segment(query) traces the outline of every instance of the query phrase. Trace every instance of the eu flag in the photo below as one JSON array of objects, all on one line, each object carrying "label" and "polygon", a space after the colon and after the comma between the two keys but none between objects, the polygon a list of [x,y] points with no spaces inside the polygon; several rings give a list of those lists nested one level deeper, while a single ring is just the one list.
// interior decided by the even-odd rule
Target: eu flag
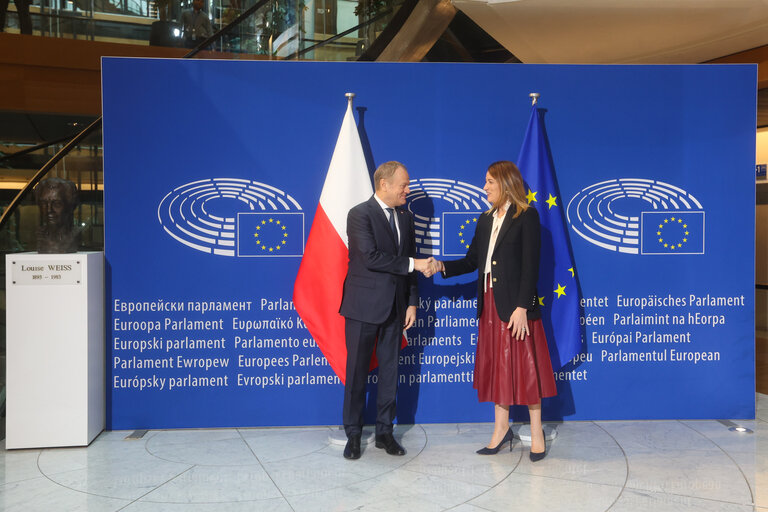
[{"label": "eu flag", "polygon": [[443,213],[441,237],[443,246],[441,252],[443,256],[465,256],[474,235],[477,222],[482,212],[465,212],[447,212]]},{"label": "eu flag", "polygon": [[302,256],[304,247],[304,212],[272,212],[253,212],[239,213],[237,217],[237,239],[238,257],[269,257]]},{"label": "eu flag", "polygon": [[544,124],[544,110],[534,106],[531,115],[518,160],[518,166],[528,186],[527,197],[529,205],[537,209],[541,222],[541,252],[539,276],[537,288],[553,364],[563,366],[576,356],[582,350],[582,340],[580,324],[580,294],[563,212],[564,202],[559,192],[552,158]]},{"label": "eu flag", "polygon": [[704,227],[705,211],[684,211],[667,210],[667,211],[641,212],[641,254],[650,255],[689,254],[704,254]]}]

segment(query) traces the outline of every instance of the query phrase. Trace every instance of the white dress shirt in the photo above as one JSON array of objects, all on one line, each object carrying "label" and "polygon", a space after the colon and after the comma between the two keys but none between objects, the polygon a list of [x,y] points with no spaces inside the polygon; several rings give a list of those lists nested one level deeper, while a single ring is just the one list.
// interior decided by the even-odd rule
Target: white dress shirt
[{"label": "white dress shirt", "polygon": [[[389,214],[388,208],[392,208],[393,216],[396,208],[389,206],[380,199],[375,193],[374,197],[380,206],[383,210],[388,221],[390,213]],[[397,243],[400,244],[400,237],[399,220],[397,215],[395,215],[395,221],[396,231],[395,235],[397,240]],[[409,273],[414,270],[415,263],[413,258],[409,256]]]},{"label": "white dress shirt", "polygon": [[492,289],[493,285],[492,275],[490,280],[488,278],[488,274],[492,273],[492,254],[496,244],[501,225],[502,225],[506,216],[509,212],[511,206],[511,202],[507,201],[504,207],[504,214],[500,215],[499,209],[493,215],[493,222],[487,255],[484,267],[483,277],[484,283],[484,289],[487,289],[489,281]]}]

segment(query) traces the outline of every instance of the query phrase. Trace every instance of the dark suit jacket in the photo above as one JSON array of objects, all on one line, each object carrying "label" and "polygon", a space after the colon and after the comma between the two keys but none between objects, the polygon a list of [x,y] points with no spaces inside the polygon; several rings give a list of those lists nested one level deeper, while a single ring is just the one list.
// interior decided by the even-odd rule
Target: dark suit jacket
[{"label": "dark suit jacket", "polygon": [[[513,311],[518,307],[527,308],[527,318],[533,320],[541,317],[536,287],[538,275],[540,248],[540,223],[538,213],[532,206],[516,218],[513,218],[514,211],[511,206],[501,226],[492,255],[492,269],[494,301],[501,320],[507,323]],[[492,215],[484,212],[478,220],[474,236],[465,258],[452,261],[444,261],[445,277],[483,270],[487,256],[493,221]],[[483,282],[481,274],[478,280],[478,318],[481,314],[483,309]]]},{"label": "dark suit jacket", "polygon": [[349,263],[340,310],[340,315],[360,321],[375,324],[383,323],[389,315],[395,302],[398,318],[403,321],[407,306],[418,304],[417,278],[415,272],[409,273],[409,257],[415,257],[414,224],[412,214],[401,208],[394,209],[398,220],[401,244],[398,248],[386,215],[375,198],[371,198],[349,210],[347,221],[347,232],[349,244]]}]

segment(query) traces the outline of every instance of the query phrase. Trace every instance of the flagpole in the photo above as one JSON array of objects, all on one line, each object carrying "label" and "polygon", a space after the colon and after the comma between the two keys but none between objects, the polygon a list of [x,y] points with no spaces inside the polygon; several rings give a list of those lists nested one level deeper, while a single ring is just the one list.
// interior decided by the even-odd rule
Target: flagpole
[{"label": "flagpole", "polygon": [[535,106],[540,96],[540,93],[532,92],[533,93],[529,93],[529,96],[532,100],[532,106]]}]

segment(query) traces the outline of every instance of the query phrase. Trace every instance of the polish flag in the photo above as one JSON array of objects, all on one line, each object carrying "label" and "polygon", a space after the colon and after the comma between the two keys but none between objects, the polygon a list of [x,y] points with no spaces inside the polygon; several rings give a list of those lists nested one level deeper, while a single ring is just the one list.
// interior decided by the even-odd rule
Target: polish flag
[{"label": "polish flag", "polygon": [[347,93],[349,101],[329,167],[294,287],[293,300],[295,308],[320,349],[341,381],[345,382],[346,359],[345,320],[339,313],[343,290],[343,284],[348,266],[347,214],[352,207],[370,198],[373,192],[369,173],[352,109],[352,99],[354,95]]}]

